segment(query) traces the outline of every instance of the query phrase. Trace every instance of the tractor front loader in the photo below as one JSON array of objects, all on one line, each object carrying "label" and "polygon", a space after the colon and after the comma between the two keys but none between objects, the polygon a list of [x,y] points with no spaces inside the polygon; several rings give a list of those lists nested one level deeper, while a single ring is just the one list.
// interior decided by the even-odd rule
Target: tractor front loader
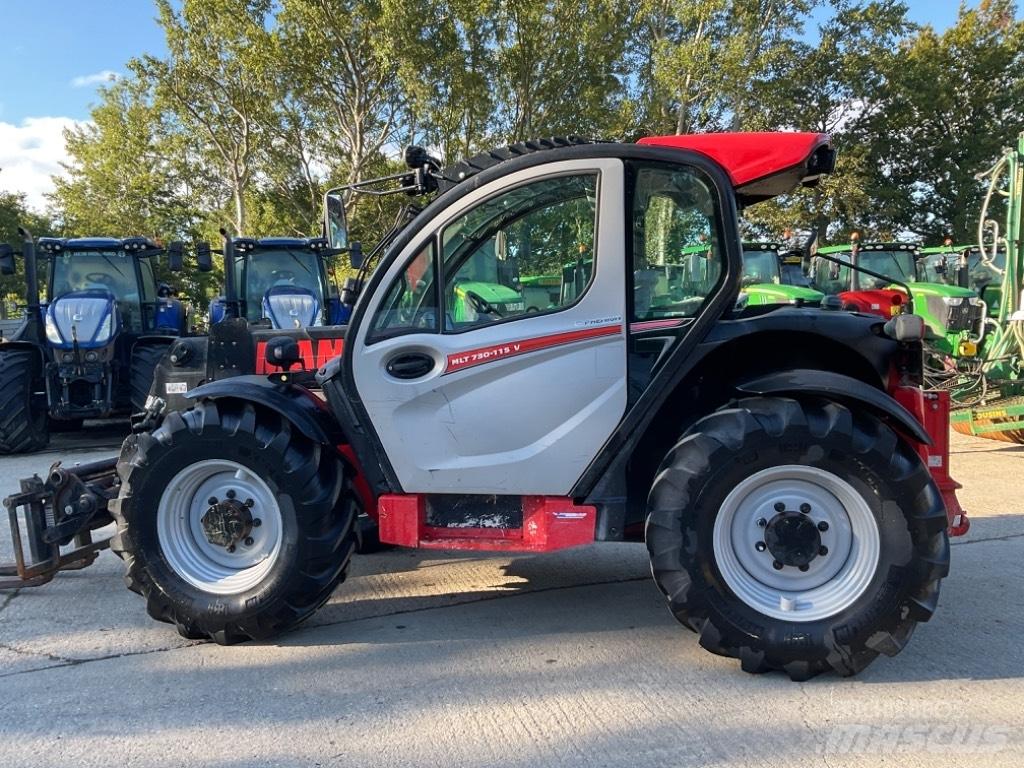
[{"label": "tractor front loader", "polygon": [[[378,522],[382,542],[413,548],[542,553],[599,541],[645,541],[656,583],[673,615],[713,653],[736,658],[745,672],[780,670],[797,681],[827,671],[853,676],[879,655],[896,655],[937,606],[939,587],[949,568],[949,537],[966,529],[948,473],[948,398],[923,390],[922,322],[781,305],[744,307],[738,302],[744,263],[738,225],[739,209],[816,181],[835,166],[830,139],[821,134],[716,134],[652,137],[630,144],[561,137],[495,149],[445,169],[421,151],[411,151],[410,172],[393,177],[388,191],[430,196],[429,202],[390,234],[372,273],[364,262],[340,353],[314,373],[303,369],[299,346],[287,336],[267,342],[268,374],[236,376],[189,390],[187,408],[170,410],[125,441],[116,468],[117,493],[84,493],[117,524],[110,548],[124,559],[126,584],[146,601],[149,614],[185,635],[227,644],[279,635],[312,614],[344,580],[356,545],[355,522],[360,509]],[[462,275],[485,275],[515,290],[519,275],[540,275],[575,259],[574,286],[539,312],[510,301],[461,316],[455,312]],[[326,229],[340,248],[346,230],[342,206],[328,203]],[[517,271],[495,264],[502,253],[518,262]],[[52,513],[53,498],[32,497],[44,510]]]}]

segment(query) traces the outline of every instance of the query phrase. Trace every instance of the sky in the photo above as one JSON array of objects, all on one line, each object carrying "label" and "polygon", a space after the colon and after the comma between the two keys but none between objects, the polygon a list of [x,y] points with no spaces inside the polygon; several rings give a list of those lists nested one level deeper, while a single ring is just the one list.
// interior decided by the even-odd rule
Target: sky
[{"label": "sky", "polygon": [[[42,209],[46,204],[45,194],[53,189],[51,176],[61,172],[60,162],[65,159],[63,129],[89,119],[90,105],[95,103],[97,87],[124,72],[127,61],[144,53],[159,55],[165,52],[164,38],[155,20],[156,12],[150,0],[0,0],[0,29],[4,34],[4,61],[0,86],[0,191],[24,192],[31,207]],[[944,30],[955,21],[960,0],[907,0],[912,21]]]}]

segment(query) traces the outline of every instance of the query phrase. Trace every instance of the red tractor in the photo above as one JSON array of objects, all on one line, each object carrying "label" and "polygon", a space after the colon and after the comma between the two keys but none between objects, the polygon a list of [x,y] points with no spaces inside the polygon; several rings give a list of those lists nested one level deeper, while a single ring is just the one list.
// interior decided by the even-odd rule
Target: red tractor
[{"label": "red tractor", "polygon": [[[539,553],[601,541],[647,542],[654,578],[672,613],[714,653],[738,658],[745,671],[783,670],[797,680],[828,670],[854,675],[880,654],[895,655],[937,606],[940,581],[948,574],[950,529],[962,524],[948,468],[948,400],[922,389],[921,324],[797,306],[736,307],[744,261],[737,222],[740,208],[815,182],[835,164],[828,136],[814,134],[722,134],[652,137],[633,145],[558,138],[497,149],[444,169],[418,152],[396,189],[435,197],[391,238],[372,274],[366,269],[340,353],[315,372],[304,370],[295,339],[270,340],[265,348],[270,375],[236,376],[190,390],[190,409],[162,414],[151,429],[127,438],[113,474],[85,478],[75,497],[118,524],[111,548],[125,560],[127,586],[145,599],[150,616],[173,624],[183,636],[228,643],[273,637],[309,617],[344,580],[355,546],[354,522],[361,509],[378,521],[381,541],[405,547]],[[479,299],[470,317],[455,314],[459,286],[480,273],[517,291],[518,275],[549,274],[581,252],[575,290],[540,311]],[[31,514],[59,511],[61,501],[30,488],[7,504]],[[344,238],[343,206],[328,203],[327,233]],[[680,263],[678,255],[696,243],[708,244],[706,257]]]}]

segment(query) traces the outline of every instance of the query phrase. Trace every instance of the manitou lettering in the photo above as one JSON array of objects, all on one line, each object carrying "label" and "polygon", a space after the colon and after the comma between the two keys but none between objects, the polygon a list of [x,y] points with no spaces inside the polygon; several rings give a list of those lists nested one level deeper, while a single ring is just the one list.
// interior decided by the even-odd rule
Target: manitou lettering
[{"label": "manitou lettering", "polygon": [[[327,339],[299,339],[298,344],[302,368],[309,370],[316,370],[322,367],[328,362],[342,353],[344,345],[344,338]],[[275,371],[276,367],[268,364],[266,360],[266,351],[267,341],[262,340],[257,343],[255,369],[255,374],[267,374]]]}]

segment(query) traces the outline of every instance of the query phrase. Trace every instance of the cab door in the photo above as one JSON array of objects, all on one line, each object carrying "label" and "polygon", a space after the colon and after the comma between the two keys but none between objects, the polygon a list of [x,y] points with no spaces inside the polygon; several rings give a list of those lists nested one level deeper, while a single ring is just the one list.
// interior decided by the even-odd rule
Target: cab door
[{"label": "cab door", "polygon": [[[414,237],[389,268],[367,306],[350,347],[356,389],[405,493],[567,494],[621,420],[627,404],[626,276],[623,165],[620,159],[602,158],[553,162],[507,175],[465,195]],[[560,275],[563,288],[547,307],[526,306],[523,278]]]}]

